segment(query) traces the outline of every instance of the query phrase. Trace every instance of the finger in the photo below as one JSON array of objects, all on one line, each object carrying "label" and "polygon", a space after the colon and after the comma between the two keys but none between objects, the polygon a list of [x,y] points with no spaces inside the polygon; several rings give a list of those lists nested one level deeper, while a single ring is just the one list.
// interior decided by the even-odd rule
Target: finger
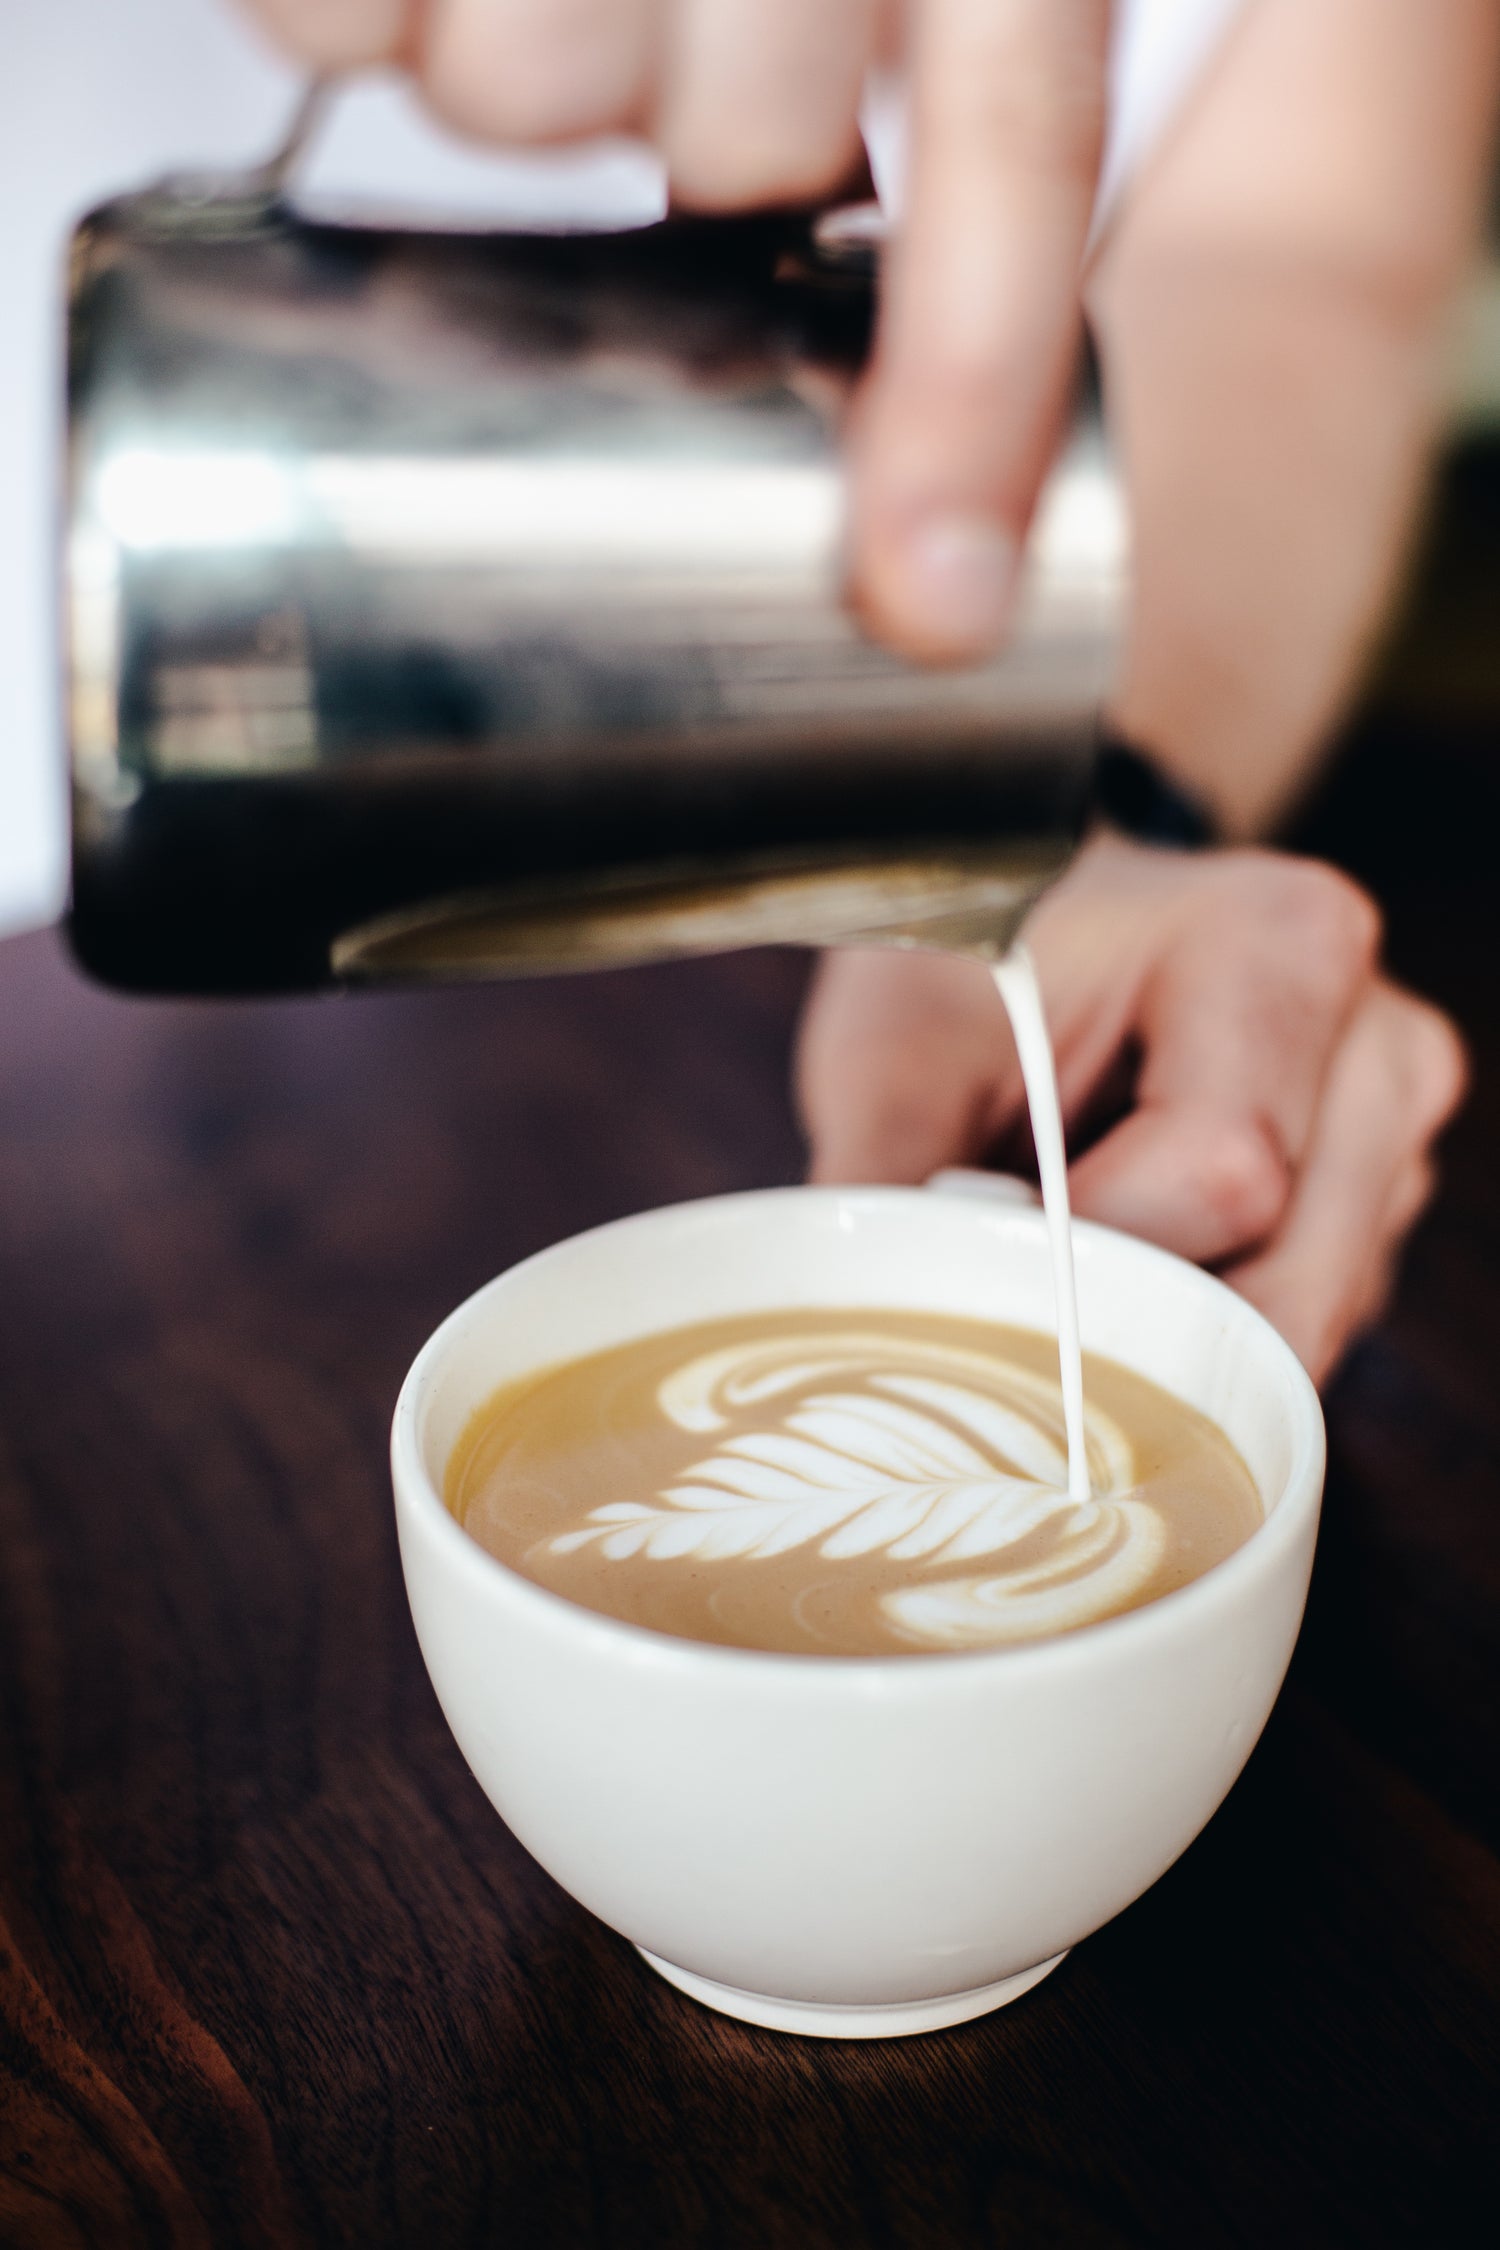
[{"label": "finger", "polygon": [[1092,207],[1102,134],[1107,0],[928,0],[914,18],[912,131],[907,214],[889,258],[877,359],[859,417],[853,520],[853,591],[874,629],[910,654],[935,660],[969,659],[995,646],[1004,631],[1024,532],[1066,403],[1078,341],[1080,268]]},{"label": "finger", "polygon": [[402,50],[413,9],[406,0],[250,0],[253,11],[280,45],[308,66],[321,71],[353,70],[396,58]]},{"label": "finger", "polygon": [[1462,1098],[1467,1072],[1462,1044],[1448,1019],[1391,985],[1381,985],[1366,998],[1335,1060],[1307,1161],[1279,1235],[1265,1251],[1226,1272],[1226,1279],[1271,1319],[1320,1383],[1382,1301],[1397,1247],[1431,1190],[1430,1148]]},{"label": "finger", "polygon": [[694,0],[681,0],[666,55],[655,137],[665,157],[675,199],[702,208],[736,208],[813,199],[834,189],[848,174],[858,153],[858,103],[875,36],[876,0]]},{"label": "finger", "polygon": [[1019,1081],[1009,1029],[987,968],[977,962],[932,956],[850,951],[826,955],[810,997],[799,1037],[797,1080],[799,1103],[809,1143],[810,1177],[819,1183],[868,1181],[919,1183],[943,1166],[978,1161],[1019,1099]]},{"label": "finger", "polygon": [[1327,1070],[1358,1001],[1371,983],[1379,940],[1379,917],[1367,897],[1338,873],[1318,865],[1247,853],[1206,863],[1203,883],[1184,896],[1183,930],[1143,987],[1135,1028],[1144,1050],[1133,1111],[1073,1168],[1075,1209],[1205,1263],[1249,1250],[1272,1234],[1282,1217],[1310,1137]]},{"label": "finger", "polygon": [[1358,1298],[1349,1335],[1349,1342],[1381,1320],[1394,1294],[1399,1268],[1399,1251],[1405,1237],[1430,1202],[1437,1184],[1437,1168],[1431,1161],[1412,1166],[1395,1191],[1386,1212],[1365,1289]]},{"label": "finger", "polygon": [[431,0],[422,21],[420,67],[429,106],[457,131],[485,140],[526,143],[565,140],[633,124],[641,112],[655,58],[658,12],[653,0]]}]

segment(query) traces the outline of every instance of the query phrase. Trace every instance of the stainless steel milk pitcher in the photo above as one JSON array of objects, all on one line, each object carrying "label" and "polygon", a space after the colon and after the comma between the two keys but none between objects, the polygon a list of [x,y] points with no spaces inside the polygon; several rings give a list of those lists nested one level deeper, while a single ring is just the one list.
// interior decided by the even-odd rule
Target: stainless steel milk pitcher
[{"label": "stainless steel milk pitcher", "polygon": [[162,991],[294,990],[383,977],[485,975],[766,941],[1005,942],[1032,896],[1068,857],[1082,814],[1099,705],[1114,668],[1126,583],[1121,503],[1094,424],[1081,425],[1042,499],[1011,644],[995,662],[956,672],[911,667],[864,639],[841,605],[842,410],[868,352],[874,291],[869,255],[805,216],[674,220],[633,232],[581,236],[420,234],[309,224],[256,178],[229,186],[163,186],[98,210],[76,232],[70,302],[66,625],[75,818],[72,942],[86,966],[116,985]]}]

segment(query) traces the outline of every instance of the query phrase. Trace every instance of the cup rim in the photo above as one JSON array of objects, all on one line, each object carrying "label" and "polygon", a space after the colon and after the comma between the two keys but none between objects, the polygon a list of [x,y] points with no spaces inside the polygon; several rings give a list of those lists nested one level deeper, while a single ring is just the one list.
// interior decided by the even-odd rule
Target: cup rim
[{"label": "cup rim", "polygon": [[[451,1514],[423,1459],[418,1425],[426,1391],[453,1341],[489,1298],[586,1242],[648,1228],[670,1217],[750,1205],[817,1202],[852,1209],[933,1204],[932,1191],[913,1187],[797,1185],[747,1190],[648,1208],[562,1238],[495,1274],[449,1312],[420,1348],[401,1385],[393,1415],[390,1450],[397,1516],[410,1507],[459,1571],[494,1593],[548,1612],[601,1649],[614,1648],[627,1657],[649,1650],[658,1662],[745,1668],[759,1678],[815,1676],[843,1681],[954,1677],[957,1668],[998,1665],[1044,1672],[1069,1669],[1105,1646],[1120,1650],[1198,1609],[1234,1606],[1241,1581],[1270,1566],[1302,1537],[1307,1517],[1320,1509],[1326,1454],[1326,1429],[1317,1390],[1291,1347],[1259,1310],[1203,1269],[1137,1236],[1087,1220],[1072,1220],[1075,1242],[1126,1245],[1126,1255],[1173,1277],[1171,1285],[1195,1291],[1210,1305],[1229,1304],[1234,1319],[1261,1335],[1280,1371],[1280,1398],[1290,1427],[1291,1456],[1280,1494],[1245,1542],[1197,1577],[1137,1607],[1049,1636],[985,1648],[919,1650],[870,1656],[769,1650],[693,1639],[597,1611],[535,1582],[482,1547]],[[1030,1233],[1046,1226],[1039,1205],[1004,1204],[1005,1225]]]}]

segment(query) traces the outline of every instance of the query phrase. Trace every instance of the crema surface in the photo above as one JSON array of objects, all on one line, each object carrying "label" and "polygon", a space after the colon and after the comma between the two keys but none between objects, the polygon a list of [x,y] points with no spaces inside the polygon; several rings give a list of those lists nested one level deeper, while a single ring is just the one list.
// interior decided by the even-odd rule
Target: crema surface
[{"label": "crema surface", "polygon": [[1093,1355],[1085,1362],[1091,1499],[1070,1499],[1056,1341],[1040,1334],[966,1319],[859,1309],[753,1315],[663,1332],[559,1366],[497,1392],[473,1417],[449,1463],[444,1497],[460,1524],[497,1559],[565,1598],[636,1624],[697,1640],[786,1652],[865,1656],[972,1649],[1057,1634],[1152,1600],[1203,1573],[1241,1544],[1263,1519],[1258,1493],[1241,1458],[1214,1424],[1139,1376]]}]

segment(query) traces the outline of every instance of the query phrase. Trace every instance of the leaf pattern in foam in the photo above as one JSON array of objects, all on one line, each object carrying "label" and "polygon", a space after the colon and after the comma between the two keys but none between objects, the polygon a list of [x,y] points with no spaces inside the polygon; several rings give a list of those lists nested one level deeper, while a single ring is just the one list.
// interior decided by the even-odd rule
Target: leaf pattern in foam
[{"label": "leaf pattern in foam", "polygon": [[[610,1559],[765,1559],[811,1544],[830,1560],[881,1554],[931,1567],[1003,1552],[1051,1522],[1057,1531],[1047,1573],[1088,1572],[1107,1549],[1112,1558],[1142,1530],[1110,1502],[1134,1482],[1132,1448],[1117,1424],[1096,1409],[1087,1416],[1097,1498],[1083,1505],[1068,1498],[1058,1388],[1034,1372],[966,1350],[853,1333],[817,1339],[769,1338],[703,1356],[664,1379],[658,1395],[663,1411],[682,1428],[716,1430],[754,1417],[761,1426],[739,1429],[650,1503],[615,1503],[595,1508],[586,1524],[550,1542],[559,1554],[593,1543]],[[976,1637],[989,1602],[975,1602],[971,1580],[968,1600],[929,1614],[919,1603],[897,1628],[921,1638],[929,1615],[936,1639]],[[861,1378],[869,1387],[806,1395],[772,1427],[765,1426],[768,1406],[833,1374]]]},{"label": "leaf pattern in foam", "polygon": [[977,1577],[950,1577],[885,1593],[881,1605],[895,1630],[906,1639],[950,1649],[987,1647],[1068,1630],[1128,1604],[1143,1588],[1160,1561],[1166,1532],[1159,1512],[1138,1500],[1122,1499],[1097,1508],[1098,1523],[1038,1565]]}]

